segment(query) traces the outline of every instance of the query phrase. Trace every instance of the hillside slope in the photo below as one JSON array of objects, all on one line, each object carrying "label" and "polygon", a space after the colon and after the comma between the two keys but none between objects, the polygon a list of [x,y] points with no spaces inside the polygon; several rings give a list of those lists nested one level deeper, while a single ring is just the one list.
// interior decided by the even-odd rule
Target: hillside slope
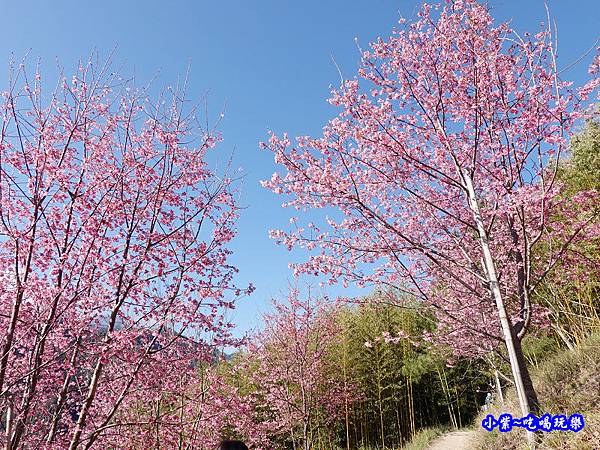
[{"label": "hillside slope", "polygon": [[[594,335],[573,351],[564,350],[545,360],[533,373],[533,378],[544,413],[569,415],[575,413],[581,413],[585,420],[585,427],[579,433],[554,431],[541,434],[540,449],[560,449],[595,450],[600,448],[600,335]],[[513,393],[509,389],[505,406],[495,405],[490,411],[480,414],[475,424],[478,429],[473,450],[520,449],[527,449],[525,433],[521,430],[501,433],[496,430],[488,432],[481,427],[481,421],[490,413],[496,416],[507,411],[517,417],[521,415]]]}]

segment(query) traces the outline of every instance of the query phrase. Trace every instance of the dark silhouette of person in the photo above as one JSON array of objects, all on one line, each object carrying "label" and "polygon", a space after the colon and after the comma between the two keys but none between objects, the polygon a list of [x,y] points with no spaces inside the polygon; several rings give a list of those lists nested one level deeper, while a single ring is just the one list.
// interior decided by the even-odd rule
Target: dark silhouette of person
[{"label": "dark silhouette of person", "polygon": [[224,440],[226,441],[222,441],[219,447],[219,450],[249,450],[247,446],[241,441],[237,440]]}]

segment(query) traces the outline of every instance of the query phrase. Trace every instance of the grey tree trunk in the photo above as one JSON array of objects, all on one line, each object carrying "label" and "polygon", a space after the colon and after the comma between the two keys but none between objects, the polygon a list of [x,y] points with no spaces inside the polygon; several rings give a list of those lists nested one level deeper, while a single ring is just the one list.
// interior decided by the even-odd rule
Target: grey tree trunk
[{"label": "grey tree trunk", "polygon": [[499,400],[502,406],[503,404],[504,406],[504,398],[500,381],[498,374],[498,369],[494,370],[495,382]]},{"label": "grey tree trunk", "polygon": [[[462,170],[462,175],[465,182],[468,194],[469,205],[476,223],[490,290],[496,305],[507,351],[521,411],[523,418],[539,406],[525,362],[521,346],[506,311],[501,291],[498,282],[498,278],[493,256],[490,249],[487,232],[482,219],[477,197],[470,174]],[[535,435],[528,431],[527,436],[530,447],[535,449]],[[530,404],[530,400],[536,401]]]}]

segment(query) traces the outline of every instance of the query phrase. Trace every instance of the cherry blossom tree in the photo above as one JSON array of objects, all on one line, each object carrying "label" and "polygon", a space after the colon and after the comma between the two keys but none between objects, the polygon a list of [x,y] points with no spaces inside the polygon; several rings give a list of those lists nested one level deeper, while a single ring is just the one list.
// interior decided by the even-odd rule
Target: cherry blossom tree
[{"label": "cherry blossom tree", "polygon": [[341,339],[341,329],[334,312],[325,300],[313,298],[310,293],[303,298],[297,289],[290,289],[286,303],[274,301],[274,313],[265,316],[265,329],[250,341],[248,358],[252,381],[257,388],[257,408],[264,410],[263,424],[272,435],[280,435],[291,440],[294,449],[310,449],[315,445],[316,435],[328,432],[324,427],[331,424],[343,414],[345,404],[353,402],[353,387],[335,374],[340,369],[332,367],[330,355],[334,344]]},{"label": "cherry blossom tree", "polygon": [[241,438],[253,448],[262,449],[267,441],[268,430],[255,420],[255,398],[230,381],[231,374],[224,374],[221,365],[224,361],[199,364],[196,372],[192,374],[175,364],[170,371],[170,376],[176,380],[169,380],[168,389],[159,387],[166,382],[164,378],[155,379],[153,389],[153,396],[145,395],[139,397],[139,402],[121,413],[121,420],[126,423],[137,423],[136,427],[122,426],[103,439],[104,443],[112,447],[143,449],[154,448],[185,449],[208,448],[217,448],[220,441],[225,438]]},{"label": "cherry blossom tree", "polygon": [[236,269],[229,264],[227,244],[234,236],[238,211],[232,179],[211,172],[205,158],[221,139],[215,129],[204,127],[185,98],[186,83],[165,91],[155,103],[149,100],[148,91],[111,73],[110,66],[92,58],[69,79],[63,75],[54,91],[44,92],[41,73],[28,74],[23,64],[12,68],[9,89],[2,94],[0,141],[0,271],[3,283],[0,289],[0,394],[5,448],[89,448],[109,442],[118,447],[118,438],[134,430],[145,431],[143,414],[132,415],[132,411],[152,408],[153,401],[182,391],[176,384],[197,371],[196,364],[211,359],[215,345],[234,344],[222,314],[234,305],[232,299],[253,289],[237,289],[232,282]]},{"label": "cherry blossom tree", "polygon": [[[441,5],[424,5],[413,23],[405,23],[387,39],[377,39],[363,55],[358,75],[333,91],[330,103],[340,109],[339,115],[327,123],[320,138],[299,137],[293,145],[287,135],[273,136],[263,146],[273,151],[275,159],[285,170],[262,183],[274,192],[288,196],[285,205],[302,211],[322,209],[329,214],[322,222],[303,224],[293,219],[294,229],[272,231],[272,237],[289,248],[300,246],[314,251],[305,262],[293,265],[296,273],[325,274],[331,282],[389,284],[406,291],[438,310],[439,337],[453,345],[457,353],[479,354],[505,343],[523,415],[538,409],[538,402],[521,349],[521,341],[533,322],[544,322],[544,315],[532,302],[532,296],[542,280],[568,253],[571,245],[600,232],[594,224],[593,208],[581,207],[597,201],[597,192],[587,190],[568,200],[575,208],[558,195],[563,188],[556,176],[558,159],[566,151],[568,134],[584,113],[585,100],[598,89],[598,57],[590,69],[593,79],[581,89],[574,90],[562,79],[556,65],[556,49],[549,27],[533,35],[516,33],[507,23],[495,24],[487,7],[474,0],[453,0]],[[553,214],[559,210],[566,222],[552,222]]]}]

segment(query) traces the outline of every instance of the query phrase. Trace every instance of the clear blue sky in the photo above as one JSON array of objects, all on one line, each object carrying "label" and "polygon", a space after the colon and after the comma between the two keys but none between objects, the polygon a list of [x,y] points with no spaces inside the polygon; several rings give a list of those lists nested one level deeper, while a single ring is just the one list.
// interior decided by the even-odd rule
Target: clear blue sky
[{"label": "clear blue sky", "polygon": [[[324,123],[337,112],[326,102],[330,85],[338,85],[339,76],[331,60],[333,54],[346,79],[352,77],[356,71],[359,59],[354,37],[365,47],[378,36],[388,37],[400,14],[410,19],[422,1],[411,0],[299,0],[210,1],[202,0],[140,1],[106,0],[94,2],[56,0],[52,1],[2,1],[2,39],[0,43],[0,63],[6,68],[12,53],[18,60],[31,48],[31,64],[40,56],[44,67],[54,68],[56,58],[68,73],[75,68],[79,58],[86,58],[94,48],[104,57],[116,46],[115,67],[124,64],[123,76],[135,74],[140,81],[147,81],[158,73],[157,85],[171,85],[191,60],[190,97],[200,99],[207,91],[211,117],[216,117],[226,101],[226,115],[221,127],[225,141],[219,148],[224,158],[235,149],[235,167],[242,167],[246,175],[243,186],[242,203],[247,206],[239,222],[239,233],[233,246],[233,262],[241,270],[237,281],[242,285],[252,281],[258,289],[252,296],[241,301],[231,317],[242,332],[259,324],[260,314],[268,309],[270,297],[280,294],[285,288],[290,275],[287,265],[291,258],[301,258],[274,244],[267,236],[268,229],[287,227],[291,211],[281,209],[281,199],[260,187],[259,180],[268,178],[276,168],[269,153],[258,149],[258,142],[267,138],[267,130],[289,131],[291,135],[318,134]],[[600,29],[600,11],[595,0],[547,1],[559,27],[559,67],[565,67],[593,45]],[[490,0],[495,17],[500,20],[512,19],[516,30],[538,31],[539,23],[547,17],[543,0]],[[588,59],[568,71],[565,77],[580,83],[586,75]],[[333,288],[328,293],[351,295],[364,292],[354,289]],[[0,71],[0,90],[5,90],[7,69]]]}]

